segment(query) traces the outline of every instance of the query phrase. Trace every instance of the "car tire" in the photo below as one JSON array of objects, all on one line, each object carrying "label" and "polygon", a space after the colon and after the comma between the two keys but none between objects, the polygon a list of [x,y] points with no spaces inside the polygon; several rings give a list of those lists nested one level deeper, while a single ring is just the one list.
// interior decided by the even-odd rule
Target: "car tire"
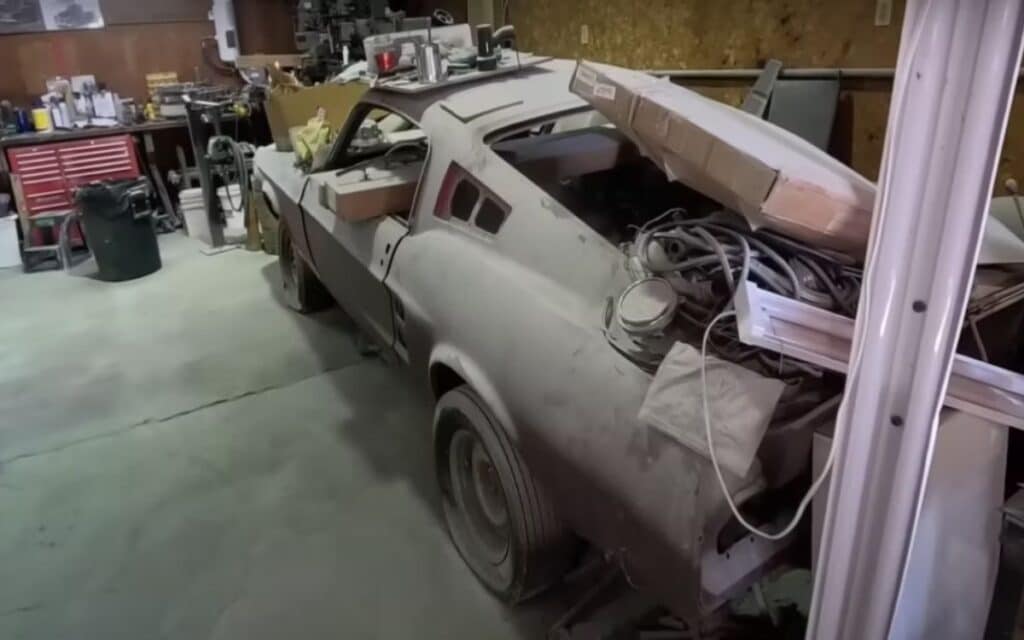
[{"label": "car tire", "polygon": [[529,470],[504,429],[479,396],[470,387],[463,385],[444,394],[437,403],[434,420],[435,467],[441,490],[444,516],[453,543],[464,560],[487,588],[505,602],[515,604],[539,593],[563,577],[577,559],[578,540],[560,521],[549,499]]},{"label": "car tire", "polygon": [[287,306],[300,313],[307,314],[326,309],[334,303],[329,293],[309,266],[296,250],[294,241],[287,224],[282,219],[278,228],[278,260],[281,274],[283,298]]}]

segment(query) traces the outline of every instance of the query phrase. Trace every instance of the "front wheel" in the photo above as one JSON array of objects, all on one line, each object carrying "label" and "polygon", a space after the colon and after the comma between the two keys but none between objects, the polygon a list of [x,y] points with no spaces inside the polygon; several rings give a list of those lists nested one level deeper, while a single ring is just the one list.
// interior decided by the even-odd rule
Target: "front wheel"
[{"label": "front wheel", "polygon": [[278,229],[278,259],[282,282],[282,291],[285,303],[294,310],[303,314],[316,312],[328,308],[333,302],[329,293],[301,256],[297,253],[293,238],[287,224],[281,219]]},{"label": "front wheel", "polygon": [[485,586],[506,602],[517,603],[541,591],[562,577],[575,560],[576,539],[557,517],[549,500],[528,469],[504,430],[477,394],[466,385],[446,393],[438,402],[434,420],[435,467],[442,494],[444,516],[452,539],[461,556]]}]

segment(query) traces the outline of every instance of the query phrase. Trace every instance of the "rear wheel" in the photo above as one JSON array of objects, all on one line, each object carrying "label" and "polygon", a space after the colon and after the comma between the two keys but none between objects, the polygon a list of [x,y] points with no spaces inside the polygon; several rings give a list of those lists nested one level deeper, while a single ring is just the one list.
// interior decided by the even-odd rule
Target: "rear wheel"
[{"label": "rear wheel", "polygon": [[435,413],[435,466],[442,493],[444,515],[452,539],[459,553],[485,586],[506,602],[516,603],[536,594],[562,577],[575,560],[576,540],[572,533],[559,521],[549,500],[528,469],[503,429],[477,394],[466,385],[446,393],[439,401]]},{"label": "rear wheel", "polygon": [[297,251],[289,227],[281,220],[278,229],[278,256],[282,282],[282,290],[285,302],[291,308],[301,313],[311,313],[328,308],[334,302],[329,293]]}]

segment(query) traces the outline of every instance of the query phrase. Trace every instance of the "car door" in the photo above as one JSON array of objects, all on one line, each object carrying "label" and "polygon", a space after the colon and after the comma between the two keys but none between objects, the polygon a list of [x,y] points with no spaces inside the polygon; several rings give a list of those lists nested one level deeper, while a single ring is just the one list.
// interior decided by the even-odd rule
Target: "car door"
[{"label": "car door", "polygon": [[389,161],[392,150],[411,151],[421,142],[425,159],[425,135],[409,120],[384,107],[363,103],[356,107],[336,146],[337,159],[327,164],[333,169],[313,175],[301,201],[310,251],[317,271],[326,287],[357,323],[383,344],[392,345],[394,338],[392,298],[384,283],[392,257],[400,241],[409,232],[408,213],[383,216],[351,223],[326,207],[315,185],[349,171],[356,171],[377,159]]}]

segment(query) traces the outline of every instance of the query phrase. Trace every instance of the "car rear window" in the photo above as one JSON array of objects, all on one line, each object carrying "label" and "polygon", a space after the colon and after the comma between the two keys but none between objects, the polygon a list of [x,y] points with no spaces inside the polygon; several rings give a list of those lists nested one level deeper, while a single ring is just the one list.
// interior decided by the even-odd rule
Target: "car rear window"
[{"label": "car rear window", "polygon": [[452,198],[450,210],[451,216],[464,221],[469,221],[480,195],[479,189],[468,180],[462,179],[456,187]]},{"label": "car rear window", "polygon": [[505,220],[507,216],[506,211],[490,198],[485,198],[476,216],[475,223],[477,227],[491,234],[497,234]]}]

